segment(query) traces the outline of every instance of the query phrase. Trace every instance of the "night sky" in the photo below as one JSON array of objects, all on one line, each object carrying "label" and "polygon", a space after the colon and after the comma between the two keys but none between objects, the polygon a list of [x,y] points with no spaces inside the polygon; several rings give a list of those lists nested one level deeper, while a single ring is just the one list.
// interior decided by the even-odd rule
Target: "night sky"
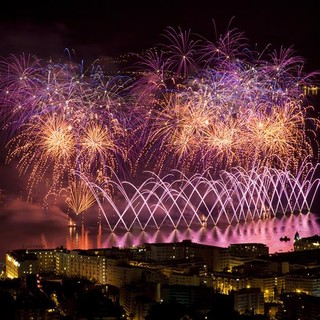
[{"label": "night sky", "polygon": [[18,6],[14,1],[6,3],[7,8],[1,10],[0,19],[1,55],[7,55],[13,53],[18,54],[22,52],[34,54],[40,57],[57,57],[65,54],[64,48],[72,49],[78,58],[87,61],[103,56],[113,56],[132,51],[138,51],[150,47],[158,42],[164,29],[169,26],[189,29],[211,40],[215,40],[214,19],[218,34],[226,32],[229,24],[231,29],[236,28],[245,33],[252,45],[257,44],[259,48],[264,48],[268,43],[275,49],[293,46],[297,53],[307,60],[306,67],[311,70],[320,69],[320,47],[318,43],[320,34],[320,1],[299,2],[270,0],[266,1],[185,1],[176,0],[170,1],[101,1],[95,0],[82,2],[81,1],[64,1],[42,2],[26,1]]}]

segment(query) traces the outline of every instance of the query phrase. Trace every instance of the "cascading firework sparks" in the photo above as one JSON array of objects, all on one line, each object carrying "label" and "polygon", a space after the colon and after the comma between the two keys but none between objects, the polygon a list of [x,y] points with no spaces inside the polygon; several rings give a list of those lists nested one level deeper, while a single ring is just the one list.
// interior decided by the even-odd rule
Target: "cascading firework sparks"
[{"label": "cascading firework sparks", "polygon": [[[111,231],[118,229],[124,229],[128,231],[135,227],[144,230],[149,227],[159,229],[166,227],[173,228],[216,225],[237,223],[250,220],[263,219],[280,214],[299,212],[309,212],[320,184],[320,179],[315,177],[319,170],[318,165],[314,166],[310,163],[304,162],[295,176],[288,170],[272,169],[265,166],[258,166],[248,171],[240,167],[235,168],[231,171],[221,171],[219,178],[215,179],[205,174],[196,174],[191,177],[183,176],[179,179],[174,178],[175,172],[162,178],[151,172],[151,177],[138,186],[126,181],[122,181],[114,179],[110,182],[117,197],[113,197],[99,185],[89,181],[84,175],[78,173],[93,194],[102,212]],[[178,176],[183,175],[179,171]]]},{"label": "cascading firework sparks", "polygon": [[77,215],[87,210],[94,205],[95,201],[95,198],[93,194],[86,184],[83,181],[79,180],[72,183],[68,187],[61,190],[61,195],[66,198],[65,202],[72,211]]}]

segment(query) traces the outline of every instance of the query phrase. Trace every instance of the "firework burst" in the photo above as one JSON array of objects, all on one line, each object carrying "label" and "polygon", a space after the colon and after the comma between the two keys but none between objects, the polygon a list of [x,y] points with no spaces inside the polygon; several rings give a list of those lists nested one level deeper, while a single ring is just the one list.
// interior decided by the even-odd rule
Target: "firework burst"
[{"label": "firework burst", "polygon": [[61,190],[61,195],[65,198],[65,202],[72,211],[74,213],[77,215],[83,213],[90,208],[96,203],[95,198],[93,194],[89,188],[86,183],[79,179],[72,182],[68,187]]},{"label": "firework burst", "polygon": [[[170,220],[168,205],[172,208],[185,200],[183,207],[189,206],[190,195],[179,189],[168,191],[171,187],[161,177],[180,175],[179,179],[189,179],[186,185],[194,185],[194,192],[202,196],[196,185],[205,183],[196,175],[219,176],[223,170],[232,171],[236,167],[258,177],[259,183],[264,179],[257,165],[265,170],[270,183],[278,190],[278,182],[286,170],[298,174],[305,157],[313,157],[317,160],[316,139],[320,121],[314,117],[303,89],[312,83],[317,73],[304,74],[304,59],[294,55],[292,48],[270,51],[268,46],[261,52],[249,49],[249,43],[243,33],[231,29],[217,37],[216,41],[207,40],[188,31],[168,27],[163,34],[163,43],[135,56],[134,64],[121,73],[110,75],[95,61],[87,70],[82,63],[57,63],[23,55],[19,57],[11,56],[0,63],[1,80],[0,87],[1,120],[7,139],[8,162],[17,159],[19,172],[29,176],[29,197],[34,189],[47,177],[49,194],[60,195],[63,189],[70,208],[76,213],[85,212],[86,206],[94,204],[89,196],[90,191],[101,189],[100,196],[107,198],[122,192],[126,199],[130,199],[119,180],[129,181],[142,180],[146,171],[151,171],[160,178],[159,183],[144,182],[143,188],[130,188],[137,198],[149,193],[148,198],[152,197]],[[229,194],[224,181],[209,179],[214,188],[211,192],[217,196],[219,204],[230,210],[240,210],[242,216],[248,216],[245,207],[252,206],[249,186],[246,200],[239,200],[243,207],[235,207],[222,199],[222,194]],[[228,181],[235,181],[240,176],[239,184],[245,185],[245,172],[228,176]],[[135,213],[134,221],[138,221],[140,212],[133,208],[140,205],[132,199],[127,203]],[[207,210],[213,222],[219,221],[209,206]],[[79,182],[75,172],[85,179],[88,189]],[[204,200],[201,205],[193,205],[187,210],[197,210],[206,205]],[[226,213],[217,212],[219,218],[223,214],[230,221],[236,219]],[[162,195],[156,196],[160,186],[168,188]],[[184,209],[180,208],[180,220],[186,221]],[[157,221],[150,205],[150,220]],[[261,218],[260,207],[253,208]],[[306,201],[296,208],[308,207]],[[286,176],[287,184],[292,184],[291,178]],[[258,195],[259,187],[256,191],[255,200],[263,195]],[[172,203],[164,202],[165,198],[170,198]],[[119,222],[126,218],[121,214]],[[237,190],[239,196],[244,190]],[[231,194],[228,201],[236,195]],[[256,174],[250,172],[253,167]],[[237,182],[233,182],[233,191]]]}]

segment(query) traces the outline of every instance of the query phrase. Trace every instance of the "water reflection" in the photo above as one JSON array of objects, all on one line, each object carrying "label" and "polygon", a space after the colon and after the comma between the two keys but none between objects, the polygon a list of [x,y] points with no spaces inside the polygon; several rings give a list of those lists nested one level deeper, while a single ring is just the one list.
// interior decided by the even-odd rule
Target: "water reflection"
[{"label": "water reflection", "polygon": [[[189,239],[197,243],[226,247],[232,243],[257,242],[264,243],[269,247],[270,253],[292,251],[294,234],[298,231],[301,237],[308,237],[316,234],[320,235],[320,217],[314,213],[285,215],[264,220],[260,220],[221,227],[203,227],[196,229],[153,229],[141,231],[137,227],[130,232],[124,231],[110,232],[102,221],[96,219],[91,221],[87,218],[80,218],[76,226],[70,226],[67,217],[58,213],[54,215],[33,210],[29,210],[27,215],[23,212],[13,215],[4,216],[5,220],[0,226],[1,244],[0,260],[4,260],[5,252],[15,249],[26,248],[54,248],[61,246],[71,249],[108,248],[113,246],[122,247],[136,246],[145,243],[155,243],[160,242],[167,243]],[[280,241],[280,237],[290,237],[288,242]]]},{"label": "water reflection", "polygon": [[[79,248],[86,249],[98,247],[127,247],[136,246],[145,243],[151,243],[162,242],[167,243],[189,239],[196,243],[220,246],[225,247],[232,243],[255,242],[265,243],[270,249],[270,253],[292,251],[293,249],[293,241],[295,233],[298,231],[301,237],[308,237],[316,234],[320,234],[320,223],[317,215],[311,213],[305,214],[299,214],[285,215],[264,220],[260,220],[221,227],[216,226],[212,228],[204,227],[197,229],[175,229],[147,230],[141,231],[134,229],[130,232],[123,231],[113,232],[108,231],[100,222],[97,227],[92,227],[83,225],[72,230],[70,232],[66,242],[68,248]],[[280,241],[280,238],[285,236],[289,237],[290,241]]]}]

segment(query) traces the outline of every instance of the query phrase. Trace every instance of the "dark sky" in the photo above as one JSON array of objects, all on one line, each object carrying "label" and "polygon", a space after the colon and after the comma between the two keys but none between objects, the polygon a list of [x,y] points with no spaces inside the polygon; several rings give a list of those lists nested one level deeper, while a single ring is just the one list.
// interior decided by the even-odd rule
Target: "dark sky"
[{"label": "dark sky", "polygon": [[75,51],[76,56],[85,60],[93,59],[107,55],[116,55],[130,51],[138,51],[156,44],[159,40],[160,35],[167,26],[178,27],[189,29],[214,41],[214,30],[212,19],[216,22],[218,33],[223,33],[231,21],[231,28],[236,28],[245,33],[252,44],[257,43],[261,48],[270,43],[274,49],[292,46],[298,54],[306,59],[308,69],[320,69],[320,50],[318,42],[320,37],[320,1],[313,0],[304,2],[274,0],[264,1],[222,1],[208,0],[182,1],[178,0],[168,1],[143,1],[139,0],[121,1],[98,0],[84,1],[65,0],[61,1],[42,2],[26,1],[22,4],[12,1],[7,4],[7,8],[0,11],[0,34],[1,40],[0,51],[2,55],[21,52],[34,54],[39,57],[58,56],[64,53],[64,49],[68,48]]}]

